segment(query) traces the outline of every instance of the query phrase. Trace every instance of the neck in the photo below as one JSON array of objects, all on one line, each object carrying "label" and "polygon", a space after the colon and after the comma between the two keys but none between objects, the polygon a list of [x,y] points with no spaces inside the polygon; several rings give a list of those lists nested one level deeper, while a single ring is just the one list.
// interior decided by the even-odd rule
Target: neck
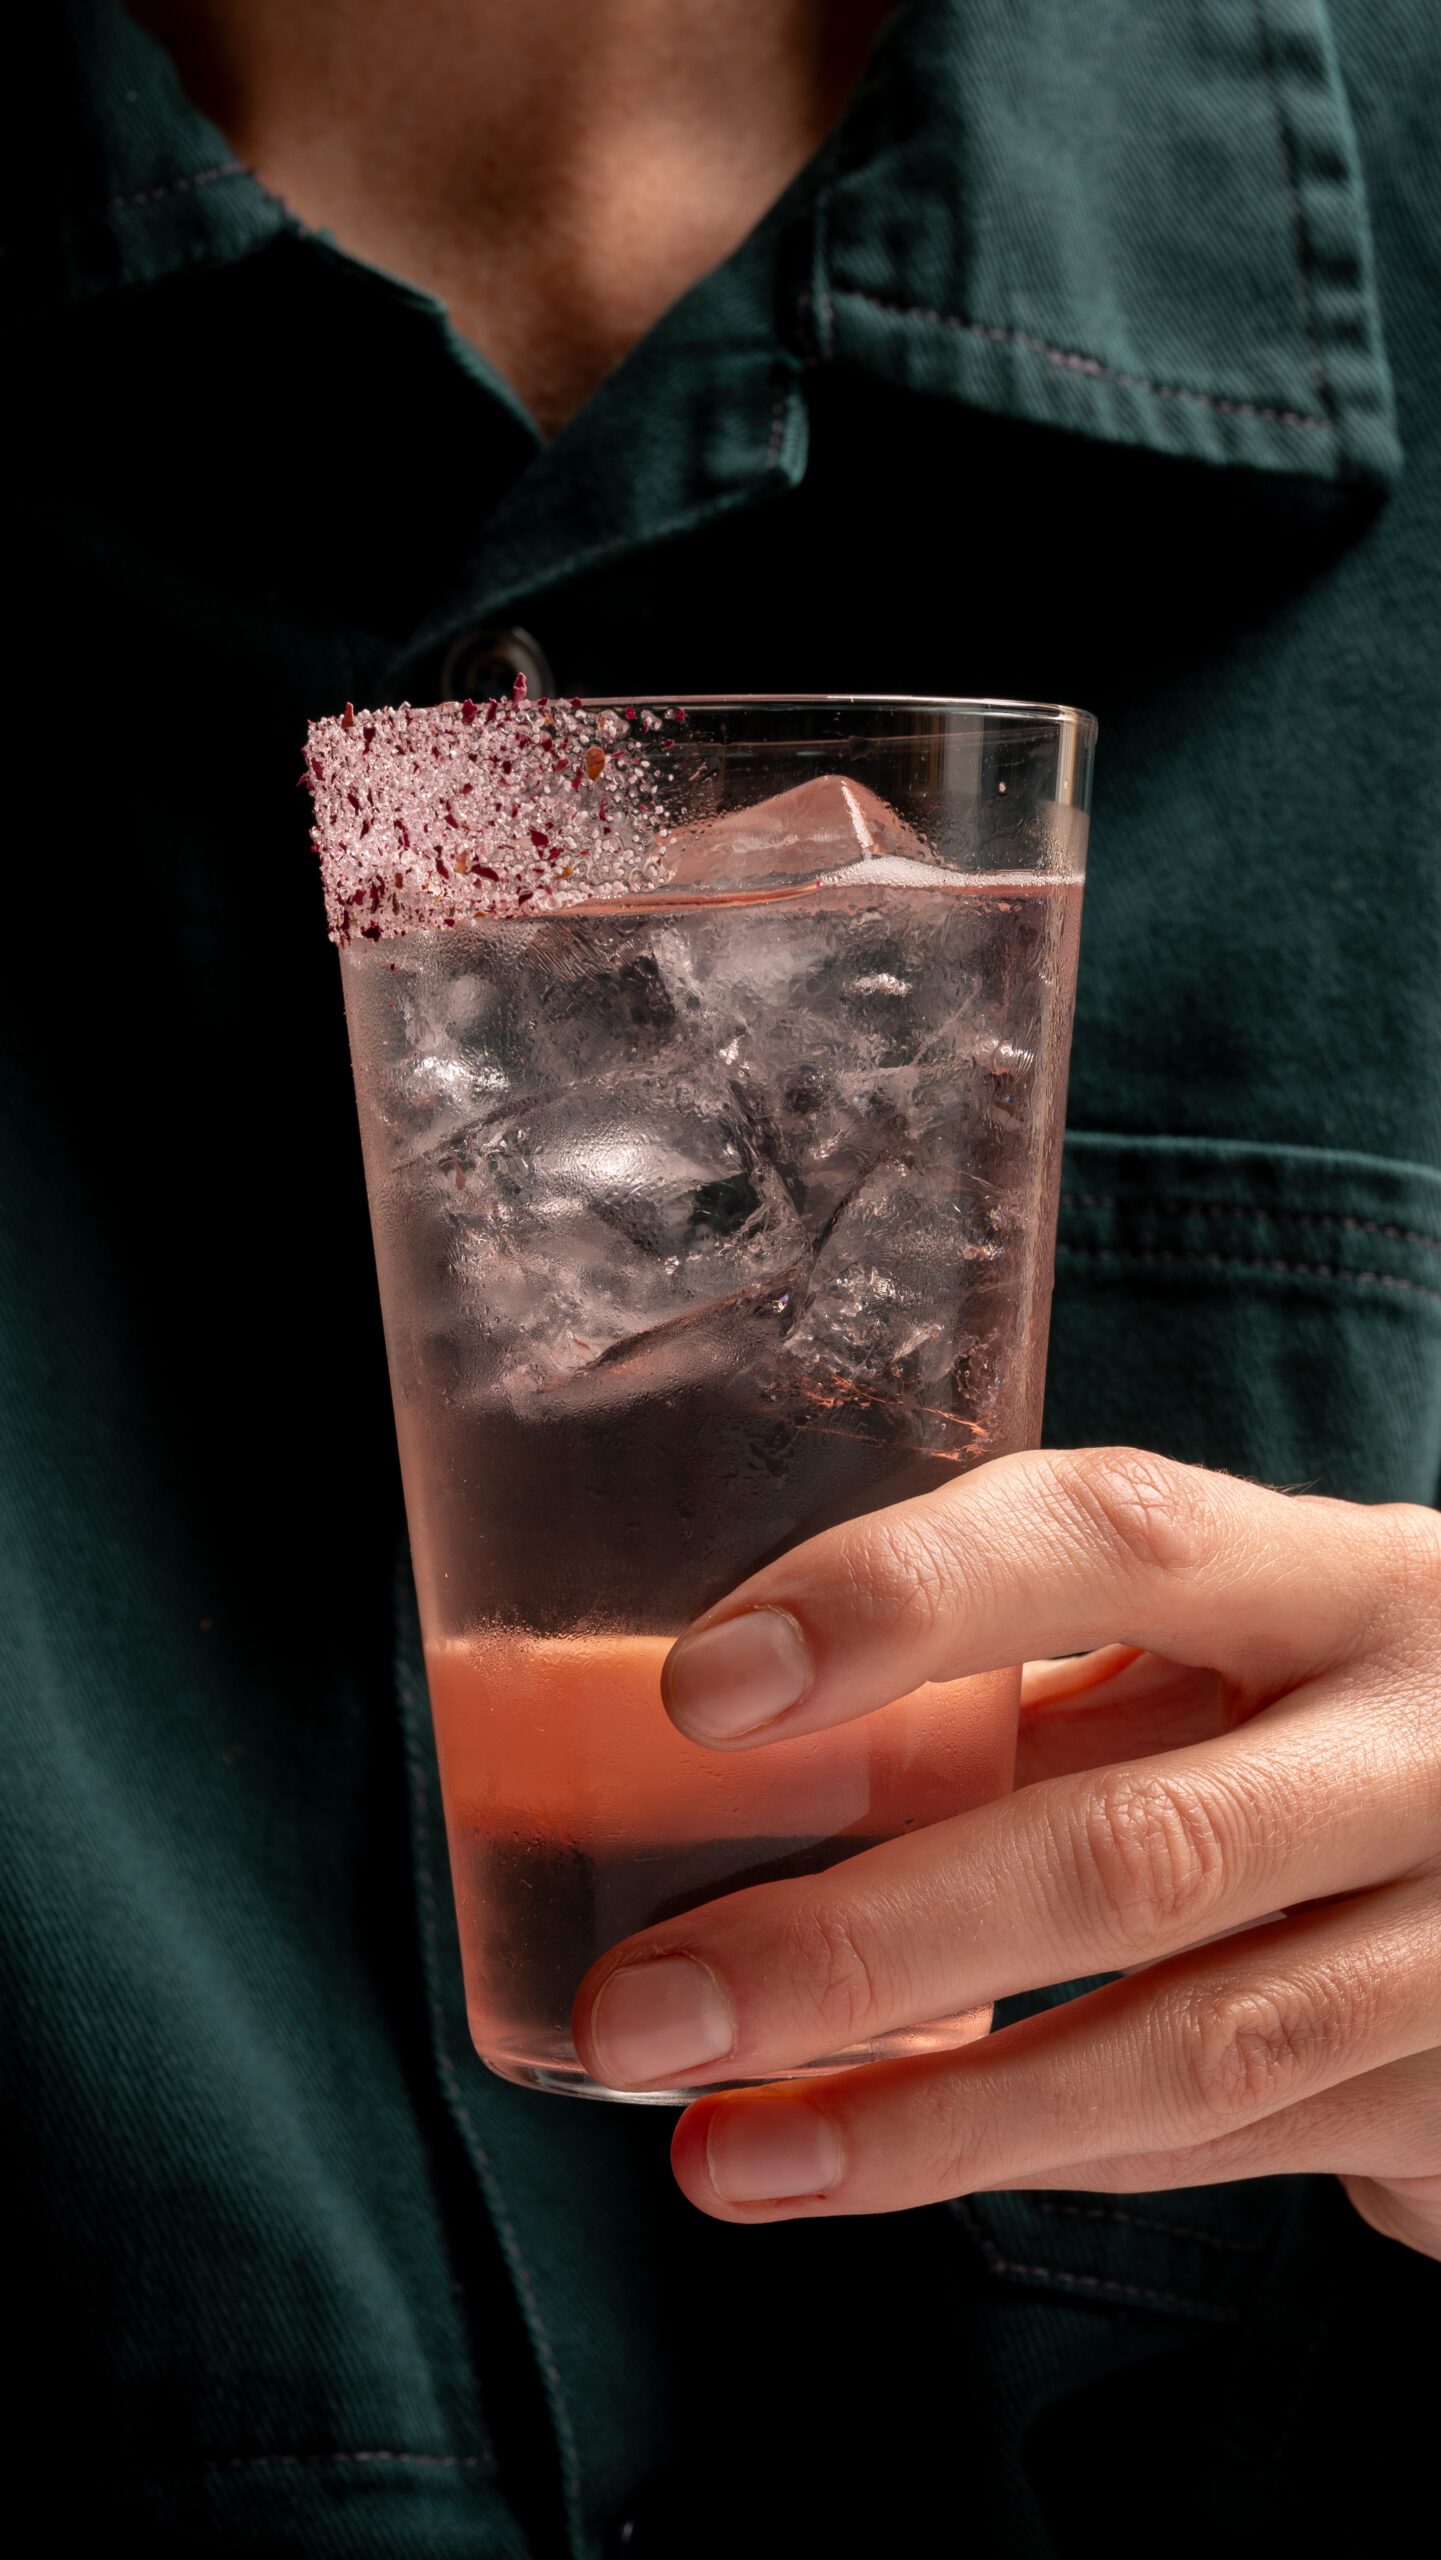
[{"label": "neck", "polygon": [[730,254],[811,157],[838,116],[892,0],[615,0],[193,0],[131,0],[136,13],[171,50],[188,91],[268,186],[351,253],[430,290],[522,396],[544,433],[553,433],[675,298]]}]

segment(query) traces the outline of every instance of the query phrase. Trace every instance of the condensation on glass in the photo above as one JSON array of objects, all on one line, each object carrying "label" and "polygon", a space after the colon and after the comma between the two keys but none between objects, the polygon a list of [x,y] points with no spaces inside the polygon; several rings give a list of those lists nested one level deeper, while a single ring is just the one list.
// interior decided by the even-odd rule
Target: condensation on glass
[{"label": "condensation on glass", "polygon": [[[473,2035],[488,2064],[523,2084],[596,2096],[569,2039],[570,2003],[589,1963],[628,1934],[721,1893],[802,1875],[1005,1791],[1011,1780],[1018,1674],[1010,1668],[923,1690],[837,1732],[732,1755],[682,1742],[660,1705],[659,1670],[673,1636],[760,1563],[808,1536],[1037,1439],[1095,724],[1064,706],[814,698],[686,702],[684,719],[626,733],[654,763],[669,881],[634,897],[348,945],[341,960]],[[976,2017],[917,2021],[861,2050],[795,2058],[798,2074],[953,2044],[985,2028]]]}]

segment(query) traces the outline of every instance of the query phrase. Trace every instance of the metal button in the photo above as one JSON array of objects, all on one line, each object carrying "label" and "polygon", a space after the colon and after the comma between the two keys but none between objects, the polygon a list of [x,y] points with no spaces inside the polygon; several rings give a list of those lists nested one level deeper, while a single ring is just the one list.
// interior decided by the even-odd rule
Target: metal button
[{"label": "metal button", "polygon": [[466,632],[451,645],[442,664],[441,695],[444,700],[481,700],[511,693],[517,676],[523,676],[530,698],[555,694],[555,680],[545,653],[533,636],[522,628],[481,628]]}]

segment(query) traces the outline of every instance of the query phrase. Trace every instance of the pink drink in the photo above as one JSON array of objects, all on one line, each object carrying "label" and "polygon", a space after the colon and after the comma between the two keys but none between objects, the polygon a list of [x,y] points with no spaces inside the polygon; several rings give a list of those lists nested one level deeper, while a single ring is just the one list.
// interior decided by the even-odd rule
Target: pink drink
[{"label": "pink drink", "polygon": [[[835,1735],[780,1744],[763,1753],[717,1755],[683,1740],[665,1718],[658,1689],[667,1636],[606,1635],[533,1639],[505,1630],[438,1642],[427,1651],[472,2036],[494,2069],[523,2080],[576,2075],[568,2021],[574,1989],[595,1954],[637,1928],[741,1885],[815,1871],[887,1837],[1004,1793],[1011,1784],[1018,1673],[1006,1671],[920,1690]],[[989,2012],[976,2012],[810,2064],[810,2070],[964,2040],[985,2028]]]},{"label": "pink drink", "polygon": [[[884,859],[754,892],[687,890],[350,941],[342,962],[473,2034],[491,2067],[527,2084],[593,2094],[569,2040],[569,2007],[582,1972],[607,1946],[651,1922],[747,1884],[809,1872],[1009,1786],[1018,1677],[1011,1670],[919,1692],[840,1732],[745,1755],[711,1754],[680,1740],[659,1704],[658,1671],[673,1635],[760,1562],[824,1526],[940,1484],[975,1461],[1036,1439],[1080,877],[954,870]],[[884,2051],[938,2049],[984,2028],[973,2018],[918,2022]]]}]

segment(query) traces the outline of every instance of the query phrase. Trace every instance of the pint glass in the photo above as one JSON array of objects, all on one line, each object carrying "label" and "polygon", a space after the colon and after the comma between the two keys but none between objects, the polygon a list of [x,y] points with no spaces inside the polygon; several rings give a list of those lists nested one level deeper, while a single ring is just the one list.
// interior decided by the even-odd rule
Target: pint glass
[{"label": "pint glass", "polygon": [[[678,703],[454,704],[318,723],[310,749],[320,848],[341,962],[472,2034],[492,2069],[527,2086],[605,2097],[574,2054],[569,2007],[587,1966],[627,1934],[725,1893],[810,1872],[1007,1790],[1020,1675],[1012,1668],[921,1689],[840,1730],[730,1754],[683,1740],[662,1710],[659,1669],[687,1622],[766,1560],[822,1528],[927,1489],[1038,1436],[1094,725],[1072,709],[997,702],[745,698]],[[805,2066],[816,2071],[958,2043],[986,2020],[930,2020]]]}]

